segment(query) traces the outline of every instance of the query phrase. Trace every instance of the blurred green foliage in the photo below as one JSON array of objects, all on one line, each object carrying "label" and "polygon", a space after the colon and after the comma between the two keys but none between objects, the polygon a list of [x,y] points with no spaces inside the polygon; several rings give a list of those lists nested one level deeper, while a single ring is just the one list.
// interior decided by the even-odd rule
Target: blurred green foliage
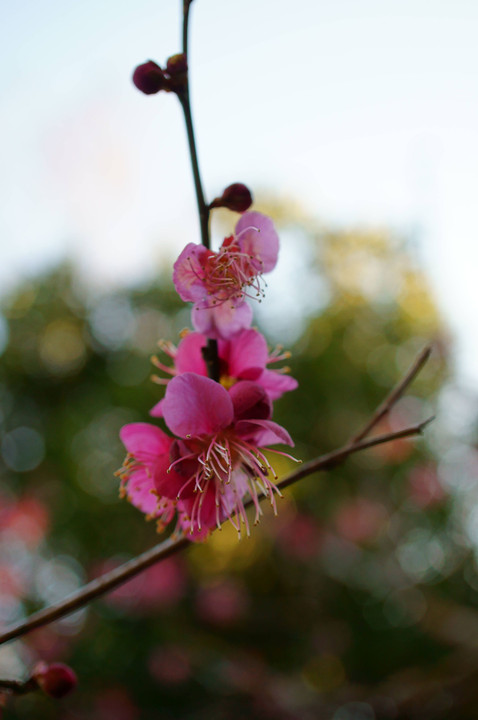
[{"label": "blurred green foliage", "polygon": [[[364,720],[404,718],[474,718],[467,682],[472,686],[477,642],[468,642],[478,623],[473,543],[460,526],[453,494],[437,470],[446,429],[439,417],[427,440],[398,442],[356,455],[336,471],[303,479],[280,503],[277,519],[268,511],[251,538],[238,542],[232,527],[213,534],[209,541],[161,564],[88,609],[0,650],[0,672],[3,677],[21,676],[39,658],[69,662],[81,680],[76,693],[59,703],[33,694],[8,703],[5,718],[129,720],[144,719],[238,720],[244,718]],[[2,302],[9,335],[0,363],[1,469],[0,506],[0,622],[7,624],[77,588],[82,582],[157,543],[154,525],[119,497],[115,472],[124,457],[117,431],[127,422],[144,420],[163,390],[150,382],[150,360],[159,338],[175,340],[190,315],[173,290],[167,271],[153,286],[98,293],[86,290],[71,267],[64,266],[22,284]],[[315,226],[291,207],[264,204],[263,211],[272,210],[290,241],[301,232],[309,251],[308,276],[322,289],[320,302],[304,310],[303,326],[292,350],[291,373],[300,380],[300,388],[277,402],[274,419],[286,426],[296,441],[295,455],[305,460],[342,445],[357,430],[427,342],[435,340],[434,356],[381,431],[424,420],[436,403],[439,389],[446,378],[446,345],[439,318],[423,276],[403,244],[390,233],[329,231]],[[280,473],[290,470],[291,462],[270,456]],[[290,281],[300,293],[301,277]]]}]

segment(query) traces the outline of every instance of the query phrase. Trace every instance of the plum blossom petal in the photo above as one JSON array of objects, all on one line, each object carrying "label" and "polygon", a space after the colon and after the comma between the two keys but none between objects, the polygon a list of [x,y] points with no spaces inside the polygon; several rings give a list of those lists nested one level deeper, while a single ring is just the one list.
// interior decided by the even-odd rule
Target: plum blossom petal
[{"label": "plum blossom petal", "polygon": [[189,331],[182,339],[178,347],[175,359],[175,365],[177,374],[182,374],[186,372],[193,372],[200,375],[207,376],[207,367],[202,354],[202,349],[207,346],[207,338],[203,335]]},{"label": "plum blossom petal", "polygon": [[298,386],[297,380],[289,375],[275,371],[265,369],[260,376],[260,384],[267,392],[271,400],[275,400],[281,397],[284,393],[295,390]]},{"label": "plum blossom petal", "polygon": [[251,328],[240,331],[229,343],[220,343],[219,351],[220,357],[224,357],[227,362],[229,375],[233,377],[255,380],[261,374],[267,363],[268,357],[268,352],[266,340],[257,330]]},{"label": "plum blossom petal", "polygon": [[155,426],[145,423],[132,423],[122,427],[120,431],[120,438],[125,446],[127,451],[137,457],[135,458],[148,460],[156,457],[168,451],[172,441],[168,435]]},{"label": "plum blossom petal", "polygon": [[233,405],[228,393],[220,384],[208,378],[192,373],[184,373],[173,378],[168,384],[162,408],[165,421],[171,431],[176,435],[183,438],[194,437],[216,433],[230,425],[233,419]]},{"label": "plum blossom petal", "polygon": [[236,333],[242,329],[250,327],[253,315],[252,309],[247,302],[243,301],[237,306],[228,301],[214,307],[209,306],[207,299],[195,304],[192,311],[192,323],[196,331],[202,333],[209,338],[214,339],[229,339]]},{"label": "plum blossom petal", "polygon": [[253,419],[245,419],[237,422],[235,428],[237,435],[259,447],[263,447],[277,443],[286,444],[293,447],[294,443],[288,432],[281,426],[271,420]]},{"label": "plum blossom petal", "polygon": [[258,272],[262,273],[271,271],[276,265],[278,257],[279,245],[279,239],[273,224],[272,220],[268,217],[258,212],[252,211],[243,214],[236,225],[235,230],[235,235],[240,248],[242,252],[250,256],[251,262]]},{"label": "plum blossom petal", "polygon": [[[280,368],[276,370],[268,370],[266,365],[279,362],[291,356],[279,347],[269,355],[265,338],[255,329],[250,328],[241,330],[229,339],[218,339],[218,352],[220,364],[220,382],[227,390],[240,381],[248,380],[256,382],[265,389],[271,400],[276,400],[286,392],[295,389],[299,383],[287,374],[288,368]],[[205,377],[209,376],[202,352],[207,343],[206,335],[196,332],[191,332],[183,336],[177,348],[171,343],[161,343],[161,349],[174,360],[172,366],[165,365],[156,357],[152,359],[156,367],[169,376],[175,376],[187,372],[194,372]],[[149,414],[155,417],[163,417],[162,400],[153,407]],[[171,378],[156,378],[157,383],[167,385]]]},{"label": "plum blossom petal", "polygon": [[153,417],[163,417],[162,404],[163,406],[164,398],[159,401],[159,402],[155,404],[151,410],[150,409],[149,414]]},{"label": "plum blossom petal", "polygon": [[272,403],[265,390],[259,384],[249,381],[242,381],[231,387],[229,394],[233,404],[235,421],[251,418],[262,419],[269,419],[272,414]]},{"label": "plum blossom petal", "polygon": [[121,491],[133,505],[149,516],[159,518],[165,525],[171,520],[175,511],[174,503],[166,498],[158,499],[157,487],[162,485],[158,480],[163,477],[167,478],[168,492],[163,494],[175,497],[184,480],[173,471],[167,473],[170,464],[169,453],[172,439],[155,426],[144,423],[134,423],[124,426],[120,431],[120,436],[128,452],[126,459],[121,470],[117,473],[121,478]]},{"label": "plum blossom petal", "polygon": [[173,267],[173,281],[176,289],[182,300],[186,302],[195,302],[203,298],[205,293],[205,267],[208,258],[215,254],[204,246],[189,242],[180,254]]},{"label": "plum blossom petal", "polygon": [[193,324],[196,329],[211,338],[227,338],[242,328],[250,326],[251,312],[243,303],[245,297],[257,299],[263,296],[262,274],[273,269],[277,262],[279,243],[278,237],[271,219],[257,212],[244,213],[238,223],[234,235],[225,238],[218,252],[213,252],[204,246],[190,243],[185,247],[174,264],[173,281],[177,291],[183,300],[195,303],[193,314]]},{"label": "plum blossom petal", "polygon": [[143,512],[148,515],[154,516],[158,503],[158,499],[152,476],[145,467],[139,468],[131,474],[130,478],[125,485],[125,492],[128,499],[133,505]]}]

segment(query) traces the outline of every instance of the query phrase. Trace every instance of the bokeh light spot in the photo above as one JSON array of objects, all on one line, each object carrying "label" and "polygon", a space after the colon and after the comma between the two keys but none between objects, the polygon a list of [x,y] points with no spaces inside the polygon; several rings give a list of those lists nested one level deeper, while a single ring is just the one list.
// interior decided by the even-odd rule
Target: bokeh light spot
[{"label": "bokeh light spot", "polygon": [[43,437],[35,430],[27,427],[18,427],[4,436],[1,447],[3,459],[9,468],[17,472],[27,472],[36,468],[42,462],[45,452]]}]

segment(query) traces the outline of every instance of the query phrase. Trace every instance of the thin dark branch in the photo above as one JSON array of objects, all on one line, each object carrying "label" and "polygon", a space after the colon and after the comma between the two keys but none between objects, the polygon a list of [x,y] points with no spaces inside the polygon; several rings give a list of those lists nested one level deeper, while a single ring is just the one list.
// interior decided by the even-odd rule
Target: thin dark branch
[{"label": "thin dark branch", "polygon": [[[192,0],[183,0],[183,52],[188,62],[188,71],[185,86],[178,95],[184,115],[196,197],[199,217],[201,241],[206,248],[210,249],[210,241],[209,224],[210,210],[204,195],[199,166],[191,107],[190,102],[189,79],[188,34],[190,5]],[[203,355],[208,369],[208,374],[211,379],[219,382],[220,372],[217,342],[209,339],[207,345],[204,349]]]},{"label": "thin dark branch", "polygon": [[[35,613],[26,620],[18,623],[0,636],[0,645],[6,642],[22,636],[27,633],[73,612],[125,582],[157,562],[185,548],[191,542],[185,537],[171,537],[135,558],[89,583],[63,601]],[[384,434],[371,439],[358,442],[352,445],[347,445],[335,451],[316,458],[290,474],[277,484],[278,488],[283,489],[303,478],[316,472],[326,470],[336,466],[345,461],[351,454],[398,439],[421,434],[424,428],[433,418],[396,432]],[[245,503],[246,508],[252,504],[252,499]]]},{"label": "thin dark branch", "polygon": [[205,200],[200,173],[196,145],[192,115],[190,104],[189,77],[188,36],[190,0],[183,0],[183,53],[186,57],[188,64],[188,71],[184,88],[178,95],[184,114],[192,169],[200,223],[201,237],[202,244],[210,249],[209,226],[209,207]]},{"label": "thin dark branch", "polygon": [[38,683],[34,678],[30,678],[26,681],[8,680],[0,680],[0,693],[6,693],[12,695],[22,695],[39,690]]},{"label": "thin dark branch", "polygon": [[357,442],[368,436],[373,428],[377,426],[382,419],[387,415],[419,373],[429,358],[432,350],[432,346],[426,346],[418,355],[402,380],[396,385],[377,409],[363,428],[350,439],[349,443],[352,445]]},{"label": "thin dark branch", "polygon": [[190,541],[184,537],[180,538],[172,536],[149,550],[87,584],[69,596],[63,601],[32,614],[27,620],[20,622],[0,637],[0,644],[21,636],[35,629],[72,613],[91,601],[117,587],[157,562],[186,547]]},{"label": "thin dark branch", "polygon": [[193,0],[183,0],[183,13],[182,36],[182,51],[187,59],[188,53],[188,40],[189,18],[189,13],[191,2]]},{"label": "thin dark branch", "polygon": [[209,208],[205,200],[200,174],[191,109],[189,98],[189,81],[186,86],[179,96],[185,120],[189,149],[197,202],[200,225],[201,241],[204,246],[210,249],[209,227]]},{"label": "thin dark branch", "polygon": [[421,435],[426,426],[434,420],[434,415],[424,421],[415,425],[407,427],[401,430],[376,436],[367,440],[362,440],[352,444],[348,444],[339,449],[319,457],[305,464],[299,469],[284,478],[277,486],[282,489],[315,472],[329,470],[344,462],[351,454],[379,445],[400,439],[414,436]]}]

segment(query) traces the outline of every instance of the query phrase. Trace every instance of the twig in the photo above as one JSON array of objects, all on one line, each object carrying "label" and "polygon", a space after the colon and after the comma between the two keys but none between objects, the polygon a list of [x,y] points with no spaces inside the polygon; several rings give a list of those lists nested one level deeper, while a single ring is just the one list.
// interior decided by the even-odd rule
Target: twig
[{"label": "twig", "polygon": [[368,436],[373,428],[377,426],[382,419],[388,414],[424,366],[431,354],[432,348],[429,344],[420,352],[404,377],[392,390],[376,410],[362,430],[361,430],[350,439],[349,443],[352,445],[357,442]]},{"label": "twig", "polygon": [[[210,209],[205,199],[201,178],[195,138],[192,114],[190,103],[189,80],[188,35],[190,5],[192,0],[183,0],[183,51],[188,63],[188,70],[185,85],[178,94],[185,121],[192,170],[200,224],[201,242],[206,248],[210,249],[210,240],[209,225]],[[203,355],[208,371],[209,377],[218,382],[220,378],[220,365],[216,340],[208,339],[207,345],[203,349]]]},{"label": "twig", "polygon": [[34,678],[30,678],[26,681],[8,680],[0,680],[0,692],[13,695],[23,695],[39,689],[38,682]]},{"label": "twig", "polygon": [[[64,600],[56,604],[35,613],[26,620],[20,622],[0,636],[0,645],[23,635],[37,628],[48,624],[73,612],[125,582],[157,562],[185,548],[191,542],[185,537],[171,537],[142,554],[87,584]],[[319,457],[305,464],[299,469],[291,473],[276,485],[279,489],[283,489],[303,478],[316,472],[329,469],[345,461],[350,455],[368,448],[402,438],[419,435],[433,418],[430,418],[423,422],[398,431],[378,436],[374,438],[346,445],[337,450]],[[252,504],[252,499],[245,503],[246,508]]]}]

